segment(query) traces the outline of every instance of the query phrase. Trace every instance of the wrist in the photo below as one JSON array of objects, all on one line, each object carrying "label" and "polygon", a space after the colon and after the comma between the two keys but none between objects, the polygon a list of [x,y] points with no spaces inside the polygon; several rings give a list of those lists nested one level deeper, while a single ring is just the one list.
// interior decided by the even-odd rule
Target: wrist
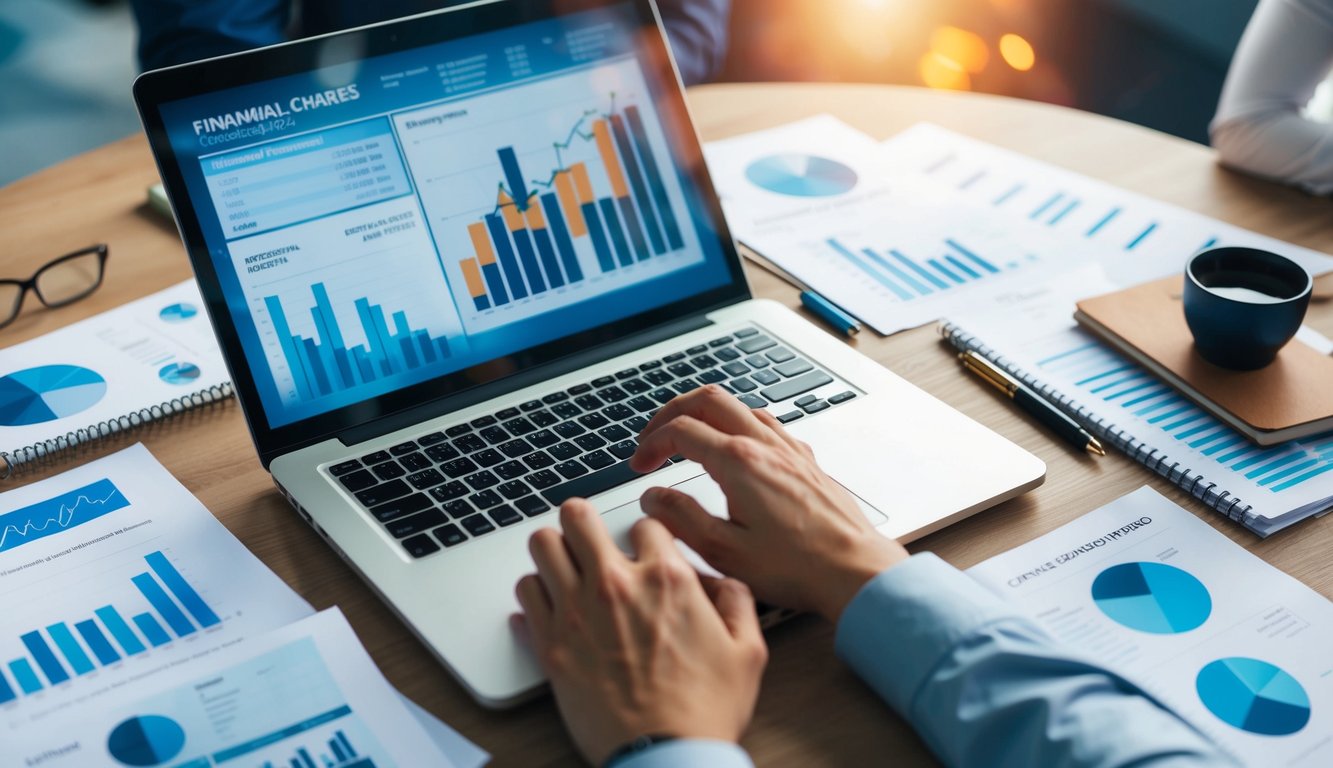
[{"label": "wrist", "polygon": [[866,584],[880,574],[911,556],[898,542],[873,533],[862,545],[851,549],[851,556],[843,558],[835,565],[824,594],[817,608],[818,612],[836,626],[845,609]]}]

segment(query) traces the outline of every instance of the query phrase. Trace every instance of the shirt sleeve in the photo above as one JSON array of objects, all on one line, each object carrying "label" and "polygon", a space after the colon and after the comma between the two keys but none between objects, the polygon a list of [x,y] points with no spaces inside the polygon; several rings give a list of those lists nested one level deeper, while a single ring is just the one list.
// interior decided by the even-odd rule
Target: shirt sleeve
[{"label": "shirt sleeve", "polygon": [[1316,194],[1333,194],[1333,126],[1310,120],[1301,113],[1317,87],[1333,68],[1333,0],[1261,0],[1243,35],[1232,63],[1211,128],[1212,141],[1223,164],[1260,176],[1290,183]]},{"label": "shirt sleeve", "polygon": [[1234,766],[1235,762],[1172,711],[1126,679],[1061,647],[1037,626],[979,584],[931,554],[919,554],[877,576],[857,594],[840,619],[836,636],[837,653],[889,704],[907,719],[927,744],[948,765],[960,768],[975,766]]},{"label": "shirt sleeve", "polygon": [[154,69],[278,43],[285,39],[284,31],[289,19],[291,0],[131,0],[139,31],[138,53],[143,69]]},{"label": "shirt sleeve", "polygon": [[659,0],[658,6],[674,57],[682,79],[686,85],[701,83],[715,76],[721,68],[726,56],[731,0]]},{"label": "shirt sleeve", "polygon": [[642,751],[613,763],[611,768],[680,768],[702,766],[713,768],[753,768],[753,764],[746,753],[738,746],[729,742],[706,740],[676,740],[656,744]]}]

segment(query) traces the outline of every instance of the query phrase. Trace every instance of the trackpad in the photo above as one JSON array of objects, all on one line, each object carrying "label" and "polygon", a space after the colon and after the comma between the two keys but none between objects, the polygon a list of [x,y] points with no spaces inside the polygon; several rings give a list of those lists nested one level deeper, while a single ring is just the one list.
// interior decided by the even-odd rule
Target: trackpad
[{"label": "trackpad", "polygon": [[[672,487],[694,498],[710,514],[725,519],[729,519],[726,499],[721,489],[708,475],[704,474],[678,484]],[[889,520],[886,516],[853,493],[849,491],[872,526],[878,527]]]}]

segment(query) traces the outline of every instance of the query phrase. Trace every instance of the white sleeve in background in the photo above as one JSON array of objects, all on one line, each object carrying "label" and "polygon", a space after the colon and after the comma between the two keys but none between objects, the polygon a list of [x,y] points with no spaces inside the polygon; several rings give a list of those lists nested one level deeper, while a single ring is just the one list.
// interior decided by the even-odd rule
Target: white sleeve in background
[{"label": "white sleeve in background", "polygon": [[1212,141],[1223,164],[1253,174],[1293,184],[1316,194],[1333,194],[1333,126],[1306,119],[1301,111],[1333,66],[1333,0],[1261,0],[1238,45],[1211,128]]}]

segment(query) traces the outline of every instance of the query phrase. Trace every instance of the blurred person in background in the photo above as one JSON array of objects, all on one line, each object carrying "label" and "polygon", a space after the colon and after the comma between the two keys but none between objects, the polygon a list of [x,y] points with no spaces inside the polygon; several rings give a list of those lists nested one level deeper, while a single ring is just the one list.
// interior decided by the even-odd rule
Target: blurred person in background
[{"label": "blurred person in background", "polygon": [[1315,119],[1310,108],[1317,89],[1333,70],[1333,0],[1261,0],[1240,42],[1223,89],[1217,113],[1211,125],[1211,139],[1224,166],[1290,184],[1319,195],[1333,194],[1333,124]]},{"label": "blurred person in background", "polygon": [[[139,57],[143,69],[154,69],[359,26],[462,4],[464,0],[382,0],[378,2],[343,0],[131,0],[140,32]],[[721,68],[725,54],[731,0],[658,0],[658,5],[681,77],[687,85],[707,81]],[[580,0],[568,0],[567,5],[578,7]]]}]

